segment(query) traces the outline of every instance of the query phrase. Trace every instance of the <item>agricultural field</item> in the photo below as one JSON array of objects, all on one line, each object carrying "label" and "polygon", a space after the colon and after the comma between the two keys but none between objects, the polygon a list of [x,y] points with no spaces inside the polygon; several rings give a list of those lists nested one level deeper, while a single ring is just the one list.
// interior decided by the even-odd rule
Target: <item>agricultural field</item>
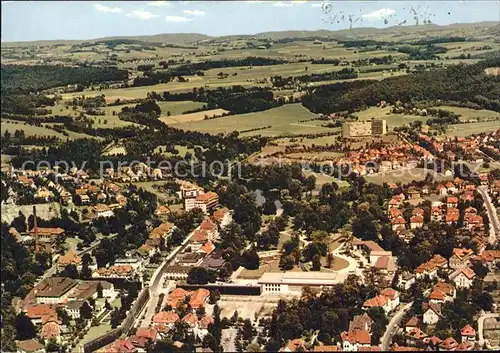
[{"label": "agricultural field", "polygon": [[171,125],[187,123],[197,122],[202,121],[207,119],[204,118],[210,118],[223,116],[221,115],[228,113],[228,111],[223,109],[214,109],[192,113],[161,117],[160,120],[166,124],[171,124]]},{"label": "agricultural field", "polygon": [[467,123],[461,124],[449,125],[447,131],[446,136],[440,136],[443,138],[451,136],[456,137],[464,137],[473,134],[478,134],[484,132],[489,132],[494,131],[500,129],[500,119],[495,121],[491,121],[474,123]]},{"label": "agricultural field", "polygon": [[260,112],[228,116],[214,119],[191,122],[172,124],[173,127],[189,130],[194,130],[211,134],[226,133],[251,129],[262,128],[268,126],[272,126],[267,129],[248,132],[241,134],[245,136],[259,135],[266,136],[274,136],[284,134],[311,134],[331,131],[329,128],[321,127],[321,121],[311,121],[300,123],[300,121],[314,118],[317,116],[305,108],[300,104],[289,104],[283,106]]},{"label": "agricultural field", "polygon": [[202,108],[204,105],[204,103],[191,101],[161,101],[157,103],[161,110],[161,116],[163,117],[169,115],[168,113],[169,111],[171,116],[182,115],[185,111]]},{"label": "agricultural field", "polygon": [[52,126],[57,124],[44,124],[45,126],[36,126],[30,125],[24,122],[18,121],[14,121],[5,119],[1,119],[0,124],[2,133],[8,131],[12,134],[17,130],[24,130],[25,136],[54,136],[64,141],[67,139],[74,140],[72,139],[87,138],[93,138],[100,139],[100,137],[92,136],[83,133],[79,133],[70,131],[65,131],[69,134],[66,136],[61,133],[48,128],[46,126]]}]

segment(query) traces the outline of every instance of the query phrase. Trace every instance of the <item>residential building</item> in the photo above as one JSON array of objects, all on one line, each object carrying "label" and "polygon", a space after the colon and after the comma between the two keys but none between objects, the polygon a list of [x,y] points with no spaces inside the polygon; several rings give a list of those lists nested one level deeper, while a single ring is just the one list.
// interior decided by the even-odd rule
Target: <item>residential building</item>
[{"label": "residential building", "polygon": [[420,320],[415,316],[411,318],[410,318],[405,325],[405,332],[407,333],[415,329],[420,327]]},{"label": "residential building", "polygon": [[447,338],[441,342],[439,346],[440,350],[449,351],[454,351],[459,345],[457,341],[452,337],[449,337]]},{"label": "residential building", "polygon": [[205,214],[207,214],[212,210],[218,207],[219,203],[219,199],[218,195],[214,192],[209,192],[202,194],[198,195],[195,199],[194,206],[194,208],[198,208],[202,209]]},{"label": "residential building", "polygon": [[353,331],[357,329],[366,331],[371,332],[371,328],[373,321],[368,315],[369,314],[365,313],[363,314],[354,316],[354,318],[350,321],[349,326],[349,331]]},{"label": "residential building", "polygon": [[469,266],[470,265],[470,261],[472,257],[474,254],[473,250],[469,249],[459,248],[453,248],[453,253],[449,260],[449,267],[452,269],[456,269]]},{"label": "residential building", "polygon": [[45,346],[41,344],[38,340],[34,339],[29,339],[31,340],[17,341],[16,340],[17,352],[18,353],[46,353]]},{"label": "residential building", "polygon": [[199,308],[204,307],[209,297],[210,293],[210,291],[206,289],[202,288],[200,288],[195,291],[191,296],[189,304],[190,304],[191,308],[195,309],[195,310]]},{"label": "residential building", "polygon": [[422,305],[423,317],[423,323],[427,324],[428,325],[435,325],[439,320],[442,316],[441,310],[441,306],[439,304],[425,303]]},{"label": "residential building", "polygon": [[66,254],[59,257],[57,261],[57,267],[58,271],[62,271],[68,265],[75,265],[78,269],[81,265],[82,260],[80,256],[78,256],[76,252],[72,250],[71,250],[66,253]]},{"label": "residential building", "polygon": [[360,351],[362,347],[371,347],[371,336],[369,332],[364,330],[358,330],[360,329],[352,331],[345,331],[341,333],[342,349],[344,351]]},{"label": "residential building", "polygon": [[94,215],[96,218],[102,217],[106,218],[111,217],[115,214],[113,212],[108,205],[104,204],[98,204],[94,206],[93,206],[92,210]]},{"label": "residential building", "polygon": [[162,311],[158,313],[153,317],[153,322],[157,328],[160,327],[167,328],[167,330],[169,330],[173,328],[175,324],[179,319],[179,317],[176,312],[171,311],[165,312],[167,311]]},{"label": "residential building", "polygon": [[450,280],[454,283],[456,287],[461,288],[470,288],[475,277],[475,273],[474,272],[471,268],[467,267],[463,268],[461,268],[457,270],[450,275]]},{"label": "residential building", "polygon": [[471,325],[467,324],[461,330],[461,336],[462,342],[468,342],[466,341],[475,342],[476,338],[476,332],[474,328]]}]

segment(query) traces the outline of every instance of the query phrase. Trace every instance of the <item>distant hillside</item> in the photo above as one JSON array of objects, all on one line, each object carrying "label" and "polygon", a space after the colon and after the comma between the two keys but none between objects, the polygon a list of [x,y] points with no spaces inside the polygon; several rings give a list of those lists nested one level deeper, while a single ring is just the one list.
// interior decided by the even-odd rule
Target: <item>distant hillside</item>
[{"label": "distant hillside", "polygon": [[84,42],[88,42],[119,39],[137,40],[149,43],[160,43],[183,44],[193,43],[213,39],[241,39],[253,37],[258,38],[267,38],[272,40],[276,40],[285,38],[328,37],[338,39],[371,38],[378,36],[389,36],[393,35],[401,36],[414,34],[418,36],[427,35],[438,35],[439,32],[455,32],[470,36],[477,35],[497,35],[500,31],[500,26],[499,22],[491,22],[486,22],[453,24],[444,26],[434,25],[436,24],[424,25],[394,26],[382,29],[366,27],[332,31],[324,29],[311,31],[309,30],[298,30],[263,32],[252,35],[246,34],[215,37],[197,33],[170,33],[153,35],[131,36],[122,36],[98,38],[89,40],[49,40],[18,42],[1,42],[2,47],[17,46],[46,46],[70,44],[76,44]]}]

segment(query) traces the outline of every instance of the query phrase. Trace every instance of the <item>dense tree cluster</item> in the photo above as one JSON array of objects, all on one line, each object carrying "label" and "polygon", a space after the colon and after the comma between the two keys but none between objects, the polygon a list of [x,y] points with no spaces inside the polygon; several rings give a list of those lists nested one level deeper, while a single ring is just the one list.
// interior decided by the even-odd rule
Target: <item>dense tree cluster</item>
[{"label": "dense tree cluster", "polygon": [[272,317],[266,328],[270,338],[266,346],[266,351],[276,351],[291,339],[303,337],[304,333],[319,330],[318,340],[326,344],[332,344],[340,340],[340,333],[348,329],[349,323],[355,315],[362,313],[361,308],[365,300],[376,295],[373,289],[357,283],[357,278],[349,277],[344,284],[338,284],[327,290],[323,291],[319,297],[305,295],[299,300],[285,301],[281,300],[273,312]]},{"label": "dense tree cluster", "polygon": [[364,109],[365,107],[374,106],[382,100],[392,103],[399,101],[447,100],[456,101],[469,101],[489,110],[500,111],[500,89],[498,83],[498,77],[486,75],[483,69],[500,65],[500,60],[493,60],[483,61],[473,65],[456,65],[443,69],[413,73],[409,75],[390,78],[375,82],[360,81],[349,83],[342,83],[319,87],[312,90],[310,94],[303,98],[303,105],[313,112],[320,113],[328,113],[339,111]]},{"label": "dense tree cluster", "polygon": [[112,67],[79,67],[57,66],[12,65],[1,65],[1,94],[26,94],[56,87],[64,86],[72,84],[80,84],[87,86],[96,83],[110,81],[122,81],[128,79],[128,71],[119,69]]}]

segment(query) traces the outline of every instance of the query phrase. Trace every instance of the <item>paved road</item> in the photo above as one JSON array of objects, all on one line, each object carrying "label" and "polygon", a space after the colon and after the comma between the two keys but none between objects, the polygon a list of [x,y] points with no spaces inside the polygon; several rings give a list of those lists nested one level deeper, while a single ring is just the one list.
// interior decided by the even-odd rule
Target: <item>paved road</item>
[{"label": "paved road", "polygon": [[500,222],[498,218],[498,215],[495,208],[492,203],[489,195],[486,186],[481,186],[477,188],[481,194],[485,203],[490,225],[490,230],[489,243],[494,244],[500,235]]},{"label": "paved road", "polygon": [[492,313],[488,314],[484,314],[478,318],[478,332],[479,338],[478,343],[479,341],[479,346],[482,347],[485,342],[484,335],[484,320],[490,318],[496,318],[500,317],[500,314],[496,313]]},{"label": "paved road", "polygon": [[386,328],[386,330],[381,340],[382,346],[382,351],[389,351],[390,346],[392,338],[397,331],[400,325],[402,319],[407,309],[409,309],[413,305],[413,301],[403,306],[403,308],[398,311],[392,318]]},{"label": "paved road", "polygon": [[[163,292],[166,296],[170,290],[175,286],[175,281],[169,281],[168,285],[164,289],[163,284],[166,270],[177,254],[186,248],[195,232],[200,227],[198,227],[188,235],[181,245],[174,249],[162,263],[151,277],[149,284],[150,297],[143,310],[138,316],[133,326],[138,327],[148,327],[155,313],[155,309],[158,302],[159,294]],[[143,313],[147,313],[144,320],[139,320]]]},{"label": "paved road", "polygon": [[[392,318],[386,328],[386,331],[381,339],[382,347],[382,351],[388,351],[393,337],[396,333],[400,325],[402,319],[406,310],[408,310],[413,305],[413,301],[404,305]],[[430,293],[431,289],[430,288],[423,292],[424,297]]]}]

